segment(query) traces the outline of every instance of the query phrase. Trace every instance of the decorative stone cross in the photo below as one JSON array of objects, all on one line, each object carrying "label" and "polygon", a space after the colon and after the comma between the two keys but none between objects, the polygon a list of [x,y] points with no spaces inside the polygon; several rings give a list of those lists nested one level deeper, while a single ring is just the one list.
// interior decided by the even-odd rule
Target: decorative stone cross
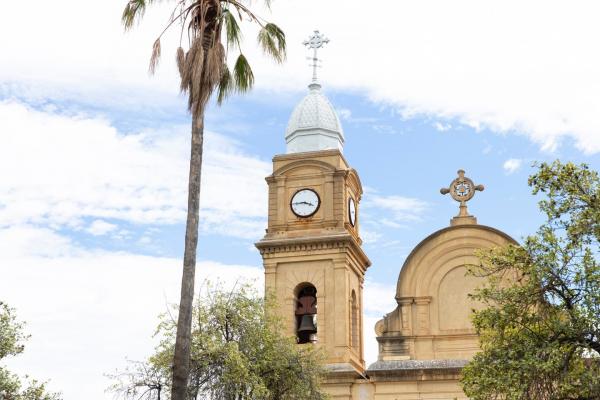
[{"label": "decorative stone cross", "polygon": [[475,191],[484,191],[484,185],[475,185],[471,179],[465,176],[465,171],[461,169],[457,171],[458,177],[451,182],[448,188],[444,188],[440,189],[440,193],[444,195],[449,193],[454,200],[460,202],[459,213],[455,218],[466,217],[473,217],[468,214],[466,202],[470,200],[475,195]]},{"label": "decorative stone cross", "polygon": [[329,39],[327,38],[316,29],[307,41],[306,39],[303,43],[308,48],[313,50],[312,64],[309,65],[313,68],[313,73],[312,82],[315,83],[317,82],[317,70],[319,58],[318,60],[317,56],[317,52],[319,48],[323,47],[323,45],[329,42]]}]

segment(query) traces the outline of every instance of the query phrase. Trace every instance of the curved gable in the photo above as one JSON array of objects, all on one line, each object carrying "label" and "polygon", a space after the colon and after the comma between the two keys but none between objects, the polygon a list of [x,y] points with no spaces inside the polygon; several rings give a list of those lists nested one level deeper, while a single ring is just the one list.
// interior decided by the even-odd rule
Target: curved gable
[{"label": "curved gable", "polygon": [[448,266],[455,265],[461,265],[477,263],[477,259],[474,254],[477,249],[501,246],[509,243],[518,244],[513,238],[501,231],[494,228],[482,225],[458,225],[444,228],[433,233],[423,240],[414,248],[405,261],[401,269],[397,283],[396,298],[400,298],[408,296],[426,296],[430,295],[443,275],[449,271]]},{"label": "curved gable", "polygon": [[467,274],[468,265],[479,265],[479,260],[475,254],[478,249],[517,244],[510,236],[494,228],[475,224],[465,224],[447,227],[432,234],[418,244],[407,258],[399,274],[396,293],[397,308],[377,324],[376,329],[380,350],[380,360],[417,359],[459,359],[470,358],[478,349],[478,338],[471,324],[470,316],[473,309],[480,306],[468,296],[483,283],[482,279]]}]

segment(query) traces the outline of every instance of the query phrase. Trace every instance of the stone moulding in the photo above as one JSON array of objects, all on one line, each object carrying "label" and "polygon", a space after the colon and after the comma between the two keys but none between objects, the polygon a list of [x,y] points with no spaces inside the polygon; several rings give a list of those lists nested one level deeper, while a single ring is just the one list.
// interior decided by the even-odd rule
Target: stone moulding
[{"label": "stone moulding", "polygon": [[[396,295],[396,299],[402,298],[401,282],[407,273],[409,266],[413,263],[413,259],[419,255],[425,246],[444,234],[463,230],[467,230],[475,232],[488,232],[495,236],[503,238],[508,243],[518,245],[517,241],[507,234],[495,228],[484,225],[476,224],[475,225],[461,226],[451,226],[443,228],[431,234],[416,245],[406,258],[401,268],[397,284]],[[470,237],[476,239],[481,237],[481,235],[473,234]],[[451,237],[445,241],[458,239],[455,237]],[[444,247],[443,243],[436,247]],[[465,240],[464,236],[460,239]]]},{"label": "stone moulding", "polygon": [[378,361],[370,365],[363,375],[357,373],[356,371],[347,369],[342,366],[328,366],[325,376],[326,383],[331,384],[347,382],[348,380],[352,380],[357,383],[361,381],[365,383],[382,382],[423,381],[434,381],[459,380],[462,369],[467,365],[468,361],[461,359],[449,359],[447,360],[408,360],[386,361]]},{"label": "stone moulding", "polygon": [[331,235],[312,237],[281,239],[264,239],[254,244],[263,256],[273,255],[279,253],[295,252],[297,251],[306,252],[326,250],[338,249],[341,251],[350,251],[352,255],[361,261],[360,265],[366,265],[366,269],[372,264],[360,246],[356,242],[354,238],[349,234],[342,234],[338,235]]},{"label": "stone moulding", "polygon": [[273,162],[282,160],[297,159],[301,160],[308,159],[313,157],[326,156],[330,156],[332,155],[337,156],[341,156],[342,160],[344,161],[345,165],[349,165],[342,153],[337,149],[329,149],[327,150],[311,151],[299,153],[290,153],[275,155],[272,159]]},{"label": "stone moulding", "polygon": [[386,381],[409,380],[434,380],[459,379],[462,368],[467,365],[468,361],[460,359],[449,359],[447,360],[406,360],[384,361],[378,361],[370,365],[366,372],[371,381]]},{"label": "stone moulding", "polygon": [[383,361],[378,361],[372,364],[368,368],[368,372],[399,370],[413,370],[436,369],[461,369],[468,364],[468,360],[458,359],[449,359],[445,360],[405,360]]}]

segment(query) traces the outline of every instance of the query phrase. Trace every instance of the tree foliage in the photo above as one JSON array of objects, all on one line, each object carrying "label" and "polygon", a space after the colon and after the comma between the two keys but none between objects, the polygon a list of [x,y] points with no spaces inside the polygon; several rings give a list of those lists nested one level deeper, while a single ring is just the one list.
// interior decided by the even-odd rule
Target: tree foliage
[{"label": "tree foliage", "polygon": [[[149,68],[150,72],[154,73],[162,54],[161,38],[173,26],[179,26],[180,44],[176,51],[176,60],[181,79],[181,90],[188,94],[188,106],[193,115],[200,115],[212,93],[216,89],[219,104],[233,92],[247,92],[253,85],[255,76],[241,48],[242,38],[241,22],[247,21],[257,24],[259,28],[257,42],[266,54],[277,62],[282,62],[286,56],[286,45],[285,34],[278,26],[261,18],[249,8],[249,1],[239,0],[173,0],[175,6],[163,31],[154,42]],[[132,28],[135,22],[142,18],[147,7],[159,0],[128,0],[122,15],[122,21],[126,29]],[[233,71],[228,68],[227,57],[232,50],[236,52]],[[270,6],[270,1],[265,1],[266,6]]]},{"label": "tree foliage", "polygon": [[481,252],[481,267],[473,272],[488,277],[488,285],[473,295],[488,307],[474,313],[473,323],[480,336],[482,350],[463,371],[462,383],[466,394],[474,400],[495,399],[518,400],[600,399],[600,269],[598,261],[600,236],[600,184],[597,173],[584,165],[556,162],[539,164],[537,172],[528,179],[534,193],[544,195],[538,206],[546,216],[546,221],[535,234],[526,238],[522,246],[513,245]]},{"label": "tree foliage", "polygon": [[[16,375],[0,364],[0,400],[57,400],[61,397],[56,393],[48,393],[45,387],[45,383],[41,382],[25,377],[25,383]],[[29,337],[23,333],[24,323],[17,320],[13,309],[9,307],[4,303],[0,301],[0,362],[6,358],[12,356],[16,356],[20,354],[24,351],[24,342]]]},{"label": "tree foliage", "polygon": [[[298,346],[293,339],[284,336],[281,321],[271,311],[271,305],[247,285],[229,292],[207,285],[205,294],[195,303],[193,315],[190,382],[188,386],[187,399],[242,400],[263,400],[326,399],[319,386],[320,378],[324,371],[322,354],[312,346]],[[146,362],[132,362],[127,370],[114,374],[115,383],[111,389],[125,399],[170,400],[171,367],[176,333],[176,322],[167,314],[162,316],[156,334],[161,338],[154,354]]]}]

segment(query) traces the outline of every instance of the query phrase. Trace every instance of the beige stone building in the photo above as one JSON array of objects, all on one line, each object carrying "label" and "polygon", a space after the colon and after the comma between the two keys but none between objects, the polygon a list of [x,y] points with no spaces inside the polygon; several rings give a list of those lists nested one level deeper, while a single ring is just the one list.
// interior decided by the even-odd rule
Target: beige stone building
[{"label": "beige stone building", "polygon": [[265,237],[256,244],[264,260],[266,290],[275,296],[289,334],[297,337],[299,345],[320,345],[327,354],[328,374],[325,387],[334,400],[358,400],[465,399],[458,382],[461,368],[478,349],[478,338],[470,323],[469,314],[476,306],[467,296],[482,282],[466,274],[467,266],[479,262],[474,254],[477,249],[514,243],[513,239],[499,230],[479,224],[467,211],[466,203],[482,185],[477,186],[462,172],[442,193],[448,193],[460,203],[460,211],[447,227],[429,235],[414,248],[399,271],[395,298],[397,306],[373,327],[364,327],[375,330],[379,347],[378,361],[366,367],[363,354],[363,282],[371,262],[361,247],[360,226],[360,204],[363,192],[359,176],[342,154],[344,139],[342,128],[334,109],[315,80],[309,87],[310,91],[292,113],[286,134],[287,153],[273,157],[273,173],[266,178],[269,189],[268,226]]}]

